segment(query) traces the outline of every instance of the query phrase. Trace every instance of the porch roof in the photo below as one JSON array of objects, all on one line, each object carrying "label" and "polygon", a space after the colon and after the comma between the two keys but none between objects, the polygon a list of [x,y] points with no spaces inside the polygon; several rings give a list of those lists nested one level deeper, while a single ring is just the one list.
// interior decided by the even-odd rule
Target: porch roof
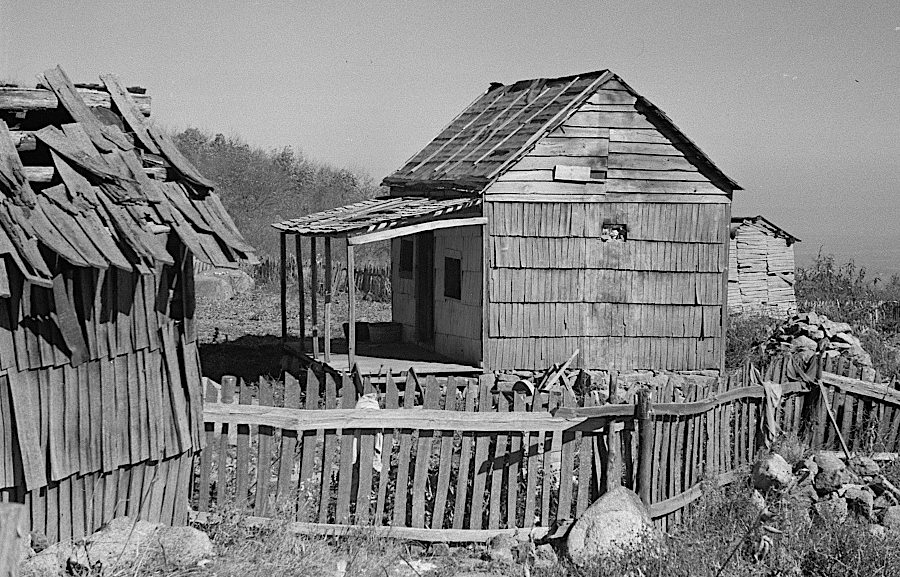
[{"label": "porch roof", "polygon": [[377,198],[335,208],[278,223],[273,223],[273,227],[283,232],[305,236],[348,236],[386,230],[401,226],[430,220],[482,204],[481,199],[469,197],[440,199],[404,196]]}]

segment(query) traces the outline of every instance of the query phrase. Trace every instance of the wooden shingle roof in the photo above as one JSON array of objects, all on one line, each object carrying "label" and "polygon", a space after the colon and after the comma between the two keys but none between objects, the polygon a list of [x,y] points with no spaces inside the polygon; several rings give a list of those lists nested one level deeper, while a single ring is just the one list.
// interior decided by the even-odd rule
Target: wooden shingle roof
[{"label": "wooden shingle roof", "polygon": [[[149,98],[126,90],[114,75],[102,76],[103,90],[76,88],[60,68],[44,72],[44,87],[33,89],[0,87],[0,255],[8,255],[29,281],[41,286],[52,286],[52,276],[40,246],[75,266],[103,269],[109,267],[146,272],[158,265],[174,263],[166,247],[168,233],[173,231],[196,257],[217,266],[234,266],[241,260],[254,260],[253,248],[246,243],[208,182],[179,151],[167,135],[144,119],[149,113]],[[5,286],[5,270],[0,270],[0,287]]]},{"label": "wooden shingle roof", "polygon": [[423,191],[433,190],[437,191],[471,193],[482,191],[534,145],[540,138],[558,127],[607,81],[619,81],[637,100],[641,111],[651,121],[678,135],[678,140],[692,152],[691,156],[735,191],[741,187],[721,172],[703,152],[679,130],[664,113],[607,69],[568,77],[522,80],[510,85],[495,83],[440,132],[434,140],[383,181],[382,185],[399,188],[408,187]]},{"label": "wooden shingle roof", "polygon": [[732,236],[737,228],[745,224],[754,224],[775,236],[783,238],[789,242],[787,243],[799,242],[800,239],[789,233],[761,215],[750,217],[732,217],[731,222]]},{"label": "wooden shingle roof", "polygon": [[271,225],[280,231],[305,236],[343,236],[373,232],[433,219],[452,214],[480,205],[481,199],[463,198],[433,199],[421,197],[387,197],[367,200]]}]

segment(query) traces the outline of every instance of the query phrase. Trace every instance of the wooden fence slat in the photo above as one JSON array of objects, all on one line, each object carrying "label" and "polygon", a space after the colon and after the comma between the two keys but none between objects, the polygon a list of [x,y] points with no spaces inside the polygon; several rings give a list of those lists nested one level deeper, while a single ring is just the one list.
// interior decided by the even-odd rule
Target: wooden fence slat
[{"label": "wooden fence slat", "polygon": [[[227,467],[228,455],[230,444],[230,431],[228,423],[223,423],[221,429],[218,442],[217,467],[216,500],[217,506],[221,507],[227,501],[227,492],[228,482]],[[221,390],[221,402],[227,404],[233,403],[235,388],[237,380],[234,376],[226,375],[222,377]]]},{"label": "wooden fence slat", "polygon": [[[298,519],[302,521],[305,513],[309,512],[315,515],[316,511],[307,511],[306,505],[316,500],[319,496],[314,496],[312,490],[317,484],[322,482],[321,468],[315,468],[315,460],[317,455],[322,458],[321,448],[324,436],[322,431],[304,431],[301,438],[302,446],[302,452],[299,477],[299,490],[304,501],[300,504],[301,510],[298,511]],[[305,373],[304,392],[304,408],[310,410],[319,409],[320,382],[310,366]]]},{"label": "wooden fence slat", "polygon": [[[292,482],[295,454],[297,448],[298,436],[297,431],[281,430],[281,447],[276,490],[276,508],[280,510],[296,500],[293,494],[294,490]],[[285,370],[283,379],[284,385],[283,403],[285,408],[300,408],[300,388],[299,381],[289,372]],[[223,398],[224,394],[225,379],[223,377]],[[223,438],[227,434],[227,427],[223,432]]]},{"label": "wooden fence slat", "polygon": [[[474,441],[474,436],[473,432],[461,431],[460,458],[457,472],[456,499],[453,514],[452,529],[462,529],[464,525],[469,482],[473,479],[469,473]],[[465,412],[474,412],[476,399],[479,389],[476,382],[467,380],[465,390]]]},{"label": "wooden fence slat", "polygon": [[[578,432],[575,441],[579,448],[578,481],[576,504],[576,514],[579,518],[590,504],[592,488],[591,490],[593,474],[593,444],[598,435],[587,433],[582,434]],[[593,406],[593,397],[589,394],[585,394],[583,404],[586,407]],[[606,429],[608,430],[615,425],[611,425]],[[606,438],[611,439],[610,435]]]},{"label": "wooden fence slat", "polygon": [[[237,425],[237,442],[235,467],[236,487],[235,503],[238,508],[243,510],[249,503],[249,489],[248,485],[250,460],[250,435],[251,431],[249,425]],[[238,397],[240,405],[250,405],[252,401],[249,388],[242,378],[239,381],[239,392]]]},{"label": "wooden fence slat", "polygon": [[[392,461],[394,429],[388,429],[384,431],[382,456],[382,469],[379,476],[375,515],[375,525],[384,525],[386,508],[387,488],[392,468]],[[395,409],[399,407],[399,393],[389,368],[385,380],[385,409]]]},{"label": "wooden fence slat", "polygon": [[[356,495],[356,504],[355,513],[356,523],[362,525],[368,524],[370,519],[371,498],[373,471],[375,457],[376,429],[361,429],[357,434],[359,445],[359,462],[358,485]],[[365,394],[373,394],[373,390],[370,377],[365,377],[363,388]]]},{"label": "wooden fence slat", "polygon": [[[338,486],[336,516],[336,522],[342,524],[350,523],[350,508],[354,475],[354,449],[356,432],[352,430],[341,430],[337,432],[341,436],[340,447],[340,460],[338,478]],[[342,380],[341,399],[342,407],[346,409],[354,408],[356,401],[356,387],[351,376],[345,373]]]},{"label": "wooden fence slat", "polygon": [[[485,490],[490,463],[488,459],[488,451],[490,439],[490,433],[475,433],[475,467],[472,494],[470,522],[469,529],[483,529],[483,510]],[[479,413],[491,412],[493,405],[493,396],[491,392],[493,381],[493,375],[480,375],[479,380]]]},{"label": "wooden fence slat", "polygon": [[[400,444],[398,458],[398,465],[395,489],[395,497],[393,513],[393,526],[405,526],[407,514],[407,497],[409,493],[409,475],[410,455],[412,448],[412,433],[408,430],[400,430]],[[403,409],[413,409],[418,383],[414,370],[409,370],[407,374],[403,397]]]},{"label": "wooden fence slat", "polygon": [[[204,425],[207,437],[206,447],[201,452],[200,459],[198,509],[200,511],[209,511],[210,485],[210,477],[214,454],[215,440],[215,424],[207,422]],[[206,384],[205,398],[207,402],[217,402],[218,396],[216,388],[207,379]]]},{"label": "wooden fence slat", "polygon": [[[523,433],[512,431],[510,435],[510,453],[508,457],[508,463],[509,479],[507,485],[507,496],[506,501],[507,509],[506,524],[507,528],[521,526],[518,520],[519,502],[519,475],[523,472],[524,454],[526,447]],[[512,408],[513,412],[525,412],[525,401],[524,394],[519,391],[514,391]]]},{"label": "wooden fence slat", "polygon": [[[450,432],[446,433],[436,432],[436,437],[440,437],[439,460],[436,488],[434,494],[434,505],[430,527],[434,529],[442,529],[444,525],[444,516],[448,495],[452,470],[452,465],[454,434]],[[451,411],[456,409],[458,383],[456,377],[450,376],[446,379],[444,410]]]},{"label": "wooden fence slat", "polygon": [[[329,523],[329,517],[331,498],[331,492],[335,454],[337,447],[337,430],[324,430],[323,436],[322,478],[320,485],[319,514],[319,523]],[[327,371],[323,373],[325,394],[324,399],[324,409],[337,408],[337,384],[331,373]]]},{"label": "wooden fence slat", "polygon": [[[544,436],[544,432],[533,432],[528,434],[528,455],[525,502],[524,513],[524,527],[533,527],[535,519],[535,509],[537,504],[538,494],[537,487],[538,469],[540,464],[541,452]],[[539,391],[535,391],[532,397],[531,408],[531,412],[540,412],[542,409],[542,396]]]},{"label": "wooden fence slat", "polygon": [[[427,430],[419,430],[413,478],[412,495],[412,527],[425,528],[426,504],[426,489],[429,478],[429,466],[431,461],[432,447],[432,442],[435,437],[435,431]],[[438,409],[440,400],[440,387],[434,375],[429,375],[426,379],[424,395],[424,409]]]},{"label": "wooden fence slat", "polygon": [[[274,427],[261,425],[257,429],[258,439],[257,474],[256,479],[255,510],[257,515],[266,516],[269,510],[269,488],[271,477],[272,446],[274,434]],[[260,406],[274,406],[272,382],[267,378],[260,378],[258,387],[258,401]]]},{"label": "wooden fence slat", "polygon": [[[504,478],[507,470],[508,435],[502,432],[497,434],[494,449],[494,456],[490,461],[490,484],[488,524],[488,529],[496,529],[500,527],[501,509],[506,496],[503,487]],[[504,392],[499,392],[497,412],[502,413],[509,412],[509,402]]]}]

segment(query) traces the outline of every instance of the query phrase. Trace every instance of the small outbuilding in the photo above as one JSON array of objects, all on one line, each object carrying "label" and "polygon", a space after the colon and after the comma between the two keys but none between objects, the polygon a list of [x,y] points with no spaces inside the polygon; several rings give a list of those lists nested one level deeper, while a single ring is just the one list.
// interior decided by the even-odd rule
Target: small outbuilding
[{"label": "small outbuilding", "polygon": [[[724,361],[725,296],[732,192],[740,189],[659,109],[612,72],[603,70],[565,77],[524,80],[508,85],[494,83],[444,128],[434,140],[383,181],[391,196],[275,224],[286,235],[346,239],[351,259],[354,246],[377,240],[392,241],[393,322],[400,324],[402,341],[486,372],[543,370],[578,353],[570,366],[591,369],[720,369]],[[404,370],[410,363],[386,358],[379,365]]]},{"label": "small outbuilding", "polygon": [[54,541],[88,535],[113,518],[125,515],[169,523],[186,522],[194,457],[204,443],[201,378],[194,317],[193,257],[227,268],[252,257],[252,248],[245,242],[207,180],[183,157],[170,138],[149,122],[150,99],[141,89],[126,89],[113,75],[101,76],[102,84],[74,85],[60,68],[46,71],[38,88],[0,87],[0,500],[26,504],[29,528]]},{"label": "small outbuilding", "polygon": [[730,312],[758,312],[782,316],[796,312],[794,243],[800,240],[762,216],[749,217],[733,217],[731,223],[731,247],[729,259],[728,288],[728,307]]}]

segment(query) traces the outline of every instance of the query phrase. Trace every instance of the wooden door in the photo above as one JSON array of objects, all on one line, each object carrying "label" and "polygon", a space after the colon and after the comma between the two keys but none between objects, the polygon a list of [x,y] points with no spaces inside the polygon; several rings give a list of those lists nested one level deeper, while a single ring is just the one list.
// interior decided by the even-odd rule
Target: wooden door
[{"label": "wooden door", "polygon": [[434,278],[435,274],[434,261],[434,236],[432,231],[416,234],[415,292],[416,302],[416,318],[417,340],[423,343],[433,343],[435,331],[434,322]]}]

